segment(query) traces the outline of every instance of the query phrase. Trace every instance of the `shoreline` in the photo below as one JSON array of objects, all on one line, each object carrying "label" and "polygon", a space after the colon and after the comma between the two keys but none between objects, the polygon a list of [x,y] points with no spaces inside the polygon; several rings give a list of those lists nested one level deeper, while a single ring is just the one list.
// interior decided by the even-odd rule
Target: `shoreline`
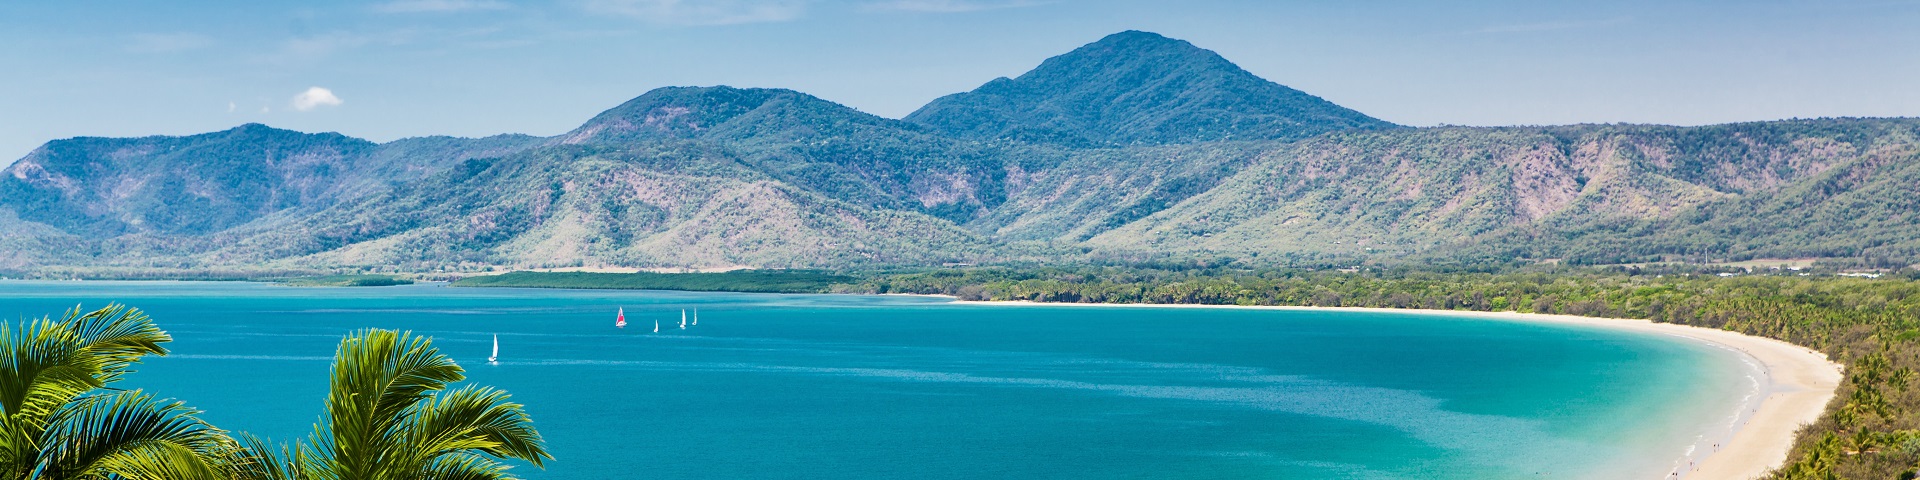
[{"label": "shoreline", "polygon": [[[952,304],[968,305],[1124,308],[1211,308],[1307,311],[1334,311],[1426,315],[1594,327],[1646,334],[1670,335],[1700,341],[1736,352],[1759,364],[1762,384],[1758,408],[1751,412],[1735,412],[1738,420],[1731,433],[1731,440],[1719,449],[1704,452],[1695,468],[1680,470],[1678,478],[1713,480],[1747,480],[1761,476],[1785,463],[1799,426],[1817,421],[1843,378],[1840,365],[1830,362],[1824,354],[1786,342],[1721,330],[1632,319],[1619,319],[1550,314],[1352,307],[1258,306],[1178,304],[1057,303],[1024,301],[969,301],[941,295],[928,296],[953,299]],[[1691,455],[1678,459],[1685,462]]]}]

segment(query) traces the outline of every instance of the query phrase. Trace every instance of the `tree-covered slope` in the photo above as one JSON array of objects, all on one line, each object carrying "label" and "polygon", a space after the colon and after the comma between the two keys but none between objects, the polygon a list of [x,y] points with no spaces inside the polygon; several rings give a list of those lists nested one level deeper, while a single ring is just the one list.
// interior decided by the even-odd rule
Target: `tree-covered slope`
[{"label": "tree-covered slope", "polygon": [[[1686,127],[1615,125],[1509,128],[1441,128],[1339,133],[1276,146],[1218,187],[1149,217],[1090,239],[1089,246],[1115,250],[1202,255],[1313,254],[1377,258],[1432,257],[1494,259],[1575,257],[1595,261],[1660,259],[1663,255],[1713,258],[1847,254],[1898,243],[1920,184],[1903,182],[1919,144],[1920,121],[1897,119],[1829,119]],[[1832,242],[1856,247],[1834,249]]]},{"label": "tree-covered slope", "polygon": [[1390,128],[1394,125],[1253,75],[1213,52],[1182,41],[1146,32],[1121,32],[1048,60],[1020,77],[995,79],[973,91],[940,98],[904,118],[956,137],[988,140],[1011,140],[1079,146],[1115,146],[1229,140],[1296,139],[1343,129]]},{"label": "tree-covered slope", "polygon": [[152,137],[124,139],[86,137],[50,142],[12,165],[0,177],[0,201],[14,208],[20,219],[56,226],[71,233],[108,236],[136,232],[183,234],[209,233],[238,225],[268,213],[297,206],[332,195],[343,184],[341,177],[356,174],[356,161],[375,149],[374,143],[335,134],[308,134],[249,124],[226,131],[183,137]]},{"label": "tree-covered slope", "polygon": [[1729,193],[1665,216],[1615,217],[1563,215],[1531,228],[1511,229],[1462,249],[1478,254],[1505,257],[1565,258],[1576,263],[1623,263],[1674,259],[1699,261],[1810,257],[1843,258],[1857,264],[1895,268],[1920,262],[1920,183],[1920,119],[1825,119],[1726,125],[1688,129],[1678,146],[1691,157],[1711,159],[1690,166]]},{"label": "tree-covered slope", "polygon": [[605,265],[660,267],[840,267],[861,264],[918,264],[985,258],[993,251],[975,236],[949,222],[912,212],[866,208],[842,202],[782,182],[744,163],[730,150],[698,142],[657,142],[625,147],[555,146],[495,159],[470,159],[442,173],[366,199],[342,204],[286,224],[227,233],[233,240],[201,258],[357,268],[395,266],[417,269],[503,265],[526,267]]},{"label": "tree-covered slope", "polygon": [[335,134],[307,134],[253,125],[188,137],[82,138],[52,141],[0,174],[0,273],[52,266],[183,269],[246,266],[281,269],[462,269],[488,266],[801,267],[891,266],[1010,261],[1060,262],[1222,259],[1256,264],[1546,260],[1594,263],[1794,257],[1846,257],[1877,266],[1920,262],[1920,119],[1815,119],[1689,127],[1634,125],[1399,128],[1250,75],[1209,51],[1152,34],[1126,31],[1053,59],[1018,79],[999,79],[978,91],[941,98],[905,120],[886,119],[792,90],[694,86],[656,89],[600,114],[561,136],[425,137],[378,144]]},{"label": "tree-covered slope", "polygon": [[0,173],[0,208],[11,208],[19,219],[53,226],[70,233],[91,236],[138,234],[198,235],[220,231],[286,210],[322,206],[430,173],[462,158],[521,150],[534,145],[529,136],[502,136],[479,139],[440,137],[401,140],[382,145],[333,133],[311,134],[249,124],[225,131],[182,137],[158,136],[128,139],[85,137],[49,142]]},{"label": "tree-covered slope", "polygon": [[668,87],[654,90],[599,115],[553,142],[560,144],[624,145],[669,140],[692,140],[727,145],[739,154],[743,162],[775,179],[842,201],[870,207],[919,211],[963,222],[1003,201],[1001,156],[989,147],[932,134],[918,125],[873,115],[799,92],[781,89],[744,89],[723,87]]}]

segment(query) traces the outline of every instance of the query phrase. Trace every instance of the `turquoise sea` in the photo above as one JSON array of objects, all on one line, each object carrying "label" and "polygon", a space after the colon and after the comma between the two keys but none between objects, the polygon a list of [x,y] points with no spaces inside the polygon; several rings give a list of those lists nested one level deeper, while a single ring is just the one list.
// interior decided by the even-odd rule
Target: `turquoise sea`
[{"label": "turquoise sea", "polygon": [[[378,327],[422,332],[469,370],[470,381],[505,388],[527,406],[557,458],[545,470],[517,469],[529,479],[864,478],[960,479],[1662,478],[1696,442],[1712,441],[1753,389],[1746,362],[1733,352],[1688,339],[1581,327],[1415,314],[1274,310],[961,305],[926,297],[451,288],[437,285],[367,288],[294,288],[251,283],[0,281],[0,314],[14,321],[117,300],[144,309],[176,337],[170,356],[151,360],[123,384],[185,400],[222,427],[288,441],[308,434],[322,407],[329,358],[340,337],[357,328]],[[680,310],[698,310],[699,325],[680,330]],[[484,361],[495,334],[502,345],[498,365]],[[614,328],[615,311],[624,306],[630,326]]]}]

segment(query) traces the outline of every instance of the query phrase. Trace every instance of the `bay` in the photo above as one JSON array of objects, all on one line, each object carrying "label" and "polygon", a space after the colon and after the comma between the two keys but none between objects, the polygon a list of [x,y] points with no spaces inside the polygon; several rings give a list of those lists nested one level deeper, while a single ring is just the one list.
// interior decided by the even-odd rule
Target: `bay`
[{"label": "bay", "polygon": [[[366,288],[295,288],[240,282],[46,282],[0,281],[0,315],[23,319],[116,300],[146,310],[176,338],[169,356],[148,361],[121,385],[184,400],[222,427],[287,442],[308,435],[321,410],[329,360],[339,339],[358,328],[393,328],[424,334],[468,369],[469,381],[504,388],[527,406],[557,458],[543,470],[521,465],[516,473],[540,479],[674,478],[1659,478],[1703,432],[1738,408],[1748,377],[1734,353],[1690,340],[1599,328],[1402,313],[1284,310],[976,305],[929,297],[454,288],[436,285]],[[699,325],[678,329],[680,311],[698,312]],[[615,329],[614,312],[622,307],[631,324]],[[485,362],[497,334],[502,358]]]}]

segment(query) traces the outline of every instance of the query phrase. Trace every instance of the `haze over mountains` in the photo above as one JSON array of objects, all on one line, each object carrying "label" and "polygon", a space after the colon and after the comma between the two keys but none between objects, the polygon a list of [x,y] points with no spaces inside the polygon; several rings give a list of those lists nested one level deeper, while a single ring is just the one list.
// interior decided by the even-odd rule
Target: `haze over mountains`
[{"label": "haze over mountains", "polygon": [[901,120],[886,119],[791,90],[677,86],[647,92],[559,136],[429,137],[378,144],[335,134],[307,134],[254,125],[187,137],[81,138],[50,141],[0,174],[0,271],[185,269],[466,270],[491,266],[834,267],[1020,262],[1225,260],[1259,264],[1547,259],[1592,263],[1803,257],[1885,266],[1920,263],[1920,119],[1818,119],[1690,127],[1631,125],[1412,128],[1398,126],[1257,77],[1208,50],[1146,32],[1122,32],[1049,60],[1031,72],[936,100]]}]

